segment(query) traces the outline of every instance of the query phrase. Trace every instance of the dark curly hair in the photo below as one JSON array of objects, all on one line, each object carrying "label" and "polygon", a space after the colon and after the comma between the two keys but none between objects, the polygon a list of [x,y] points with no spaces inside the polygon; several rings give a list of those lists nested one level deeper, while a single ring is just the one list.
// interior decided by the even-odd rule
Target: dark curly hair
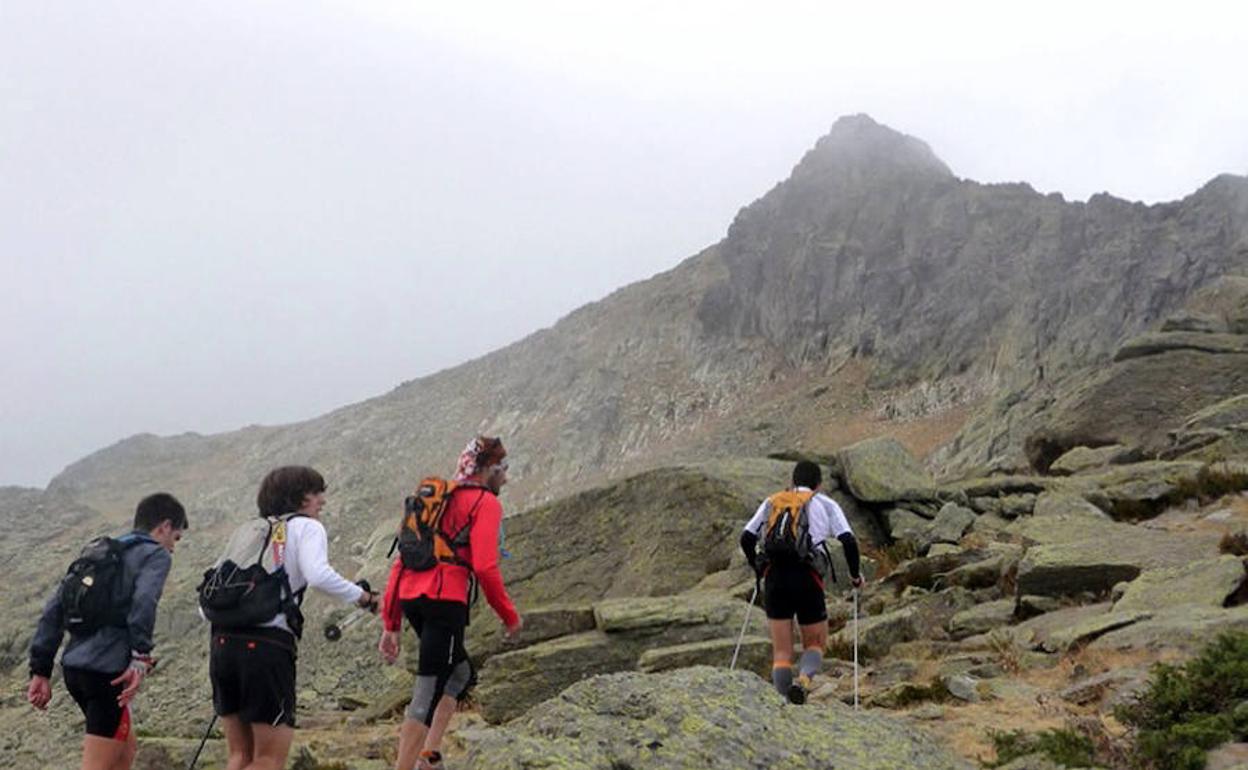
[{"label": "dark curly hair", "polygon": [[315,469],[305,466],[283,466],[270,471],[262,481],[257,497],[258,512],[261,517],[278,516],[300,510],[307,495],[321,493],[327,489],[324,479]]}]

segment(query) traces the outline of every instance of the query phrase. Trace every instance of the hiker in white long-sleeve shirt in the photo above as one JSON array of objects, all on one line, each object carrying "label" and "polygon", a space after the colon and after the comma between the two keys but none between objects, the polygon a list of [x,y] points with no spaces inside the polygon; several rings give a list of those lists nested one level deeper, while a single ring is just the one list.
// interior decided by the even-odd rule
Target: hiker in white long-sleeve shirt
[{"label": "hiker in white long-sleeve shirt", "polygon": [[[294,735],[296,701],[296,645],[302,630],[302,617],[298,605],[306,588],[312,587],[342,602],[376,609],[376,596],[344,578],[328,564],[327,532],[319,519],[325,500],[325,481],[316,470],[301,465],[275,469],[263,480],[257,499],[260,516],[271,523],[261,551],[271,575],[284,568],[288,586],[288,600],[273,618],[245,626],[213,624],[210,655],[210,669],[214,706],[224,729],[228,754],[227,770],[278,770],[284,766]],[[246,524],[235,533],[237,538],[248,529]]]},{"label": "hiker in white long-sleeve shirt", "polygon": [[[844,513],[836,502],[818,491],[822,482],[822,474],[818,464],[801,460],[793,469],[791,488],[771,496],[762,502],[742,532],[740,543],[748,561],[763,584],[763,602],[768,620],[773,649],[772,679],[776,689],[794,703],[804,703],[813,678],[820,669],[828,632],[824,579],[832,574],[827,542],[835,538],[844,548],[852,585],[856,588],[863,586],[858,546]],[[796,616],[803,650],[796,678],[792,669],[793,638],[792,623]],[[755,551],[762,540],[762,553]]]}]

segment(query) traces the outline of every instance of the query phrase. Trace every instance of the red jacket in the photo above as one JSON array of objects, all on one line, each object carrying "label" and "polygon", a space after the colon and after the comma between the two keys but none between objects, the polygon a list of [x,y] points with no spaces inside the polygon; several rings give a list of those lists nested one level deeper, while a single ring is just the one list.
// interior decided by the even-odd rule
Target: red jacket
[{"label": "red jacket", "polygon": [[488,603],[505,625],[512,626],[520,619],[506,591],[498,565],[499,546],[498,541],[502,510],[497,497],[486,488],[473,485],[461,485],[452,493],[442,520],[442,532],[450,534],[458,532],[465,523],[470,522],[469,544],[457,554],[472,569],[457,564],[439,563],[431,570],[419,572],[403,568],[399,557],[393,563],[382,600],[381,612],[385,630],[396,631],[401,629],[403,616],[401,606],[403,600],[424,597],[468,603],[469,577],[474,574]]}]

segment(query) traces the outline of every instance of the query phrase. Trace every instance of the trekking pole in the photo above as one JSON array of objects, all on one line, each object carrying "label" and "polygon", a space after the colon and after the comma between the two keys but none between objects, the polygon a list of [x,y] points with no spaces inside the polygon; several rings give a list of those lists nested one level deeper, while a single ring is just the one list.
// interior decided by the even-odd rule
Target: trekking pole
[{"label": "trekking pole", "polygon": [[730,666],[730,671],[734,670],[747,628],[759,588],[758,582],[756,581],[745,616],[739,636],[735,647]]},{"label": "trekking pole", "polygon": [[856,711],[859,707],[859,667],[858,644],[858,623],[859,593],[856,587],[853,590],[853,658],[854,668],[854,699],[853,706]]},{"label": "trekking pole", "polygon": [[187,770],[194,770],[195,766],[215,724],[217,717],[214,708],[214,713],[203,738],[189,764]]}]

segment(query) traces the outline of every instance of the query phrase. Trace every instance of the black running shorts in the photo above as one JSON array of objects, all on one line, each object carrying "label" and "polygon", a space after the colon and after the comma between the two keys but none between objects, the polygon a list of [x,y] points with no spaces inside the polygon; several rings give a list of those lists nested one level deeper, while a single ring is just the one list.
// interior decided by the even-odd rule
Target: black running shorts
[{"label": "black running shorts", "polygon": [[459,662],[469,659],[463,642],[468,618],[468,606],[461,602],[420,597],[402,602],[403,612],[419,638],[420,651],[417,676],[437,676],[441,682]]},{"label": "black running shorts", "polygon": [[114,685],[109,683],[122,673],[106,674],[66,666],[63,671],[66,688],[84,714],[87,734],[125,742],[129,737],[131,726],[129,708],[118,706],[117,699],[123,688],[121,684]]},{"label": "black running shorts", "polygon": [[295,725],[296,693],[296,649],[293,635],[274,629],[249,629],[238,631],[213,631],[209,667],[215,713],[219,716],[235,716],[244,724]]},{"label": "black running shorts", "polygon": [[799,625],[808,625],[827,620],[826,602],[823,588],[812,570],[804,566],[773,565],[768,570],[764,579],[764,606],[767,618],[777,620],[789,620],[796,616]]}]

